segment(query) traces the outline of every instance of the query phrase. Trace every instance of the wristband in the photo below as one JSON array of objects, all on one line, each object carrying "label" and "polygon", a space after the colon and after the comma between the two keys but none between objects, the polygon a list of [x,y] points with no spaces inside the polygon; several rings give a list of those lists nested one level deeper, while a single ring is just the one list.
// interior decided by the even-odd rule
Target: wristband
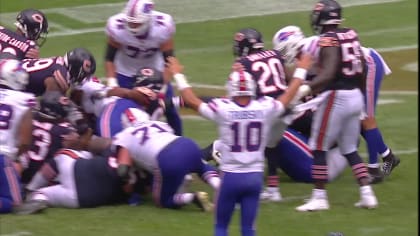
[{"label": "wristband", "polygon": [[180,91],[186,88],[190,88],[192,86],[190,85],[189,85],[184,74],[178,73],[176,75],[175,73],[173,77],[177,85],[179,91],[180,89]]},{"label": "wristband", "polygon": [[110,87],[119,87],[119,85],[117,79],[114,77],[108,77],[107,80],[107,86]]},{"label": "wristband", "polygon": [[307,71],[306,69],[300,68],[296,68],[294,73],[293,76],[294,78],[298,78],[299,79],[304,80],[306,79]]}]

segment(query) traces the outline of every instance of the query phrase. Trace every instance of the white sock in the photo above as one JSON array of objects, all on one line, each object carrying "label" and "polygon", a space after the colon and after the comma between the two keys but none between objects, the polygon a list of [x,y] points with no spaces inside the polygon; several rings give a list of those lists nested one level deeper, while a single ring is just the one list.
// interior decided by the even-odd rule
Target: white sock
[{"label": "white sock", "polygon": [[363,195],[368,195],[373,194],[373,191],[370,185],[364,185],[366,186],[361,186],[360,189],[360,194]]},{"label": "white sock", "polygon": [[219,177],[212,177],[208,179],[208,183],[214,190],[218,190],[220,187],[221,181]]},{"label": "white sock", "polygon": [[31,200],[47,201],[48,203],[48,197],[44,194],[40,192],[36,192],[31,196]]},{"label": "white sock", "polygon": [[390,151],[389,147],[384,153],[381,153],[382,158],[386,157],[390,152]]},{"label": "white sock", "polygon": [[321,199],[327,199],[327,191],[324,189],[313,189],[312,193],[312,197],[314,198]]},{"label": "white sock", "polygon": [[194,198],[194,194],[192,193],[182,193],[180,194],[175,194],[175,202],[181,205],[188,204],[192,202]]},{"label": "white sock", "polygon": [[369,164],[367,165],[369,169],[370,168],[379,168],[380,164],[378,163],[374,163],[376,164]]},{"label": "white sock", "polygon": [[280,192],[278,187],[267,187],[267,191],[271,193]]}]

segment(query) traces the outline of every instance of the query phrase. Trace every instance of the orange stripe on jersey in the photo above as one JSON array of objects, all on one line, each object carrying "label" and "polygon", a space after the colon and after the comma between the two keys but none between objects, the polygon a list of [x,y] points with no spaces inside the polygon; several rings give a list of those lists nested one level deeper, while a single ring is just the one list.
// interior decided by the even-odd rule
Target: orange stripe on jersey
[{"label": "orange stripe on jersey", "polygon": [[56,154],[57,155],[66,155],[74,159],[78,159],[80,158],[78,154],[71,150],[67,149],[63,149],[59,150]]},{"label": "orange stripe on jersey", "polygon": [[321,47],[338,47],[339,45],[338,40],[336,38],[332,37],[320,37],[318,44]]},{"label": "orange stripe on jersey", "polygon": [[332,109],[333,103],[335,98],[335,94],[336,92],[334,89],[329,96],[325,110],[322,118],[322,122],[319,130],[319,134],[318,134],[316,150],[323,150],[324,138],[327,131],[329,120],[330,113]]},{"label": "orange stripe on jersey", "polygon": [[59,70],[55,70],[57,71],[54,71],[53,75],[55,79],[55,80],[58,84],[64,94],[68,89],[69,87],[67,80],[66,79]]}]

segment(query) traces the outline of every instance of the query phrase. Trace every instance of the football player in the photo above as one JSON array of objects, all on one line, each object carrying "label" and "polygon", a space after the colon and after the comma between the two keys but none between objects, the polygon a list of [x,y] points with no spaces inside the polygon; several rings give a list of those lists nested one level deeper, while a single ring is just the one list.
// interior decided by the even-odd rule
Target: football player
[{"label": "football player", "polygon": [[[222,159],[221,160],[220,169],[223,173],[220,189],[217,196],[216,220],[214,229],[215,235],[227,235],[228,227],[236,203],[241,204],[241,229],[242,235],[255,235],[255,220],[257,215],[260,192],[263,185],[264,165],[264,150],[267,144],[272,127],[286,110],[289,103],[293,100],[303,81],[306,77],[306,68],[310,68],[311,58],[304,55],[299,63],[300,68],[296,69],[293,78],[284,93],[276,98],[272,98],[267,96],[257,97],[256,92],[256,84],[251,74],[245,71],[235,71],[230,74],[227,82],[228,98],[222,99],[217,98],[205,103],[195,95],[182,72],[183,66],[174,58],[170,58],[168,67],[172,74],[183,99],[188,106],[199,112],[202,116],[218,124],[219,135],[222,145],[220,149]],[[258,58],[264,57],[263,53],[248,56]]]},{"label": "football player", "polygon": [[32,94],[21,92],[28,82],[28,75],[22,66],[20,61],[12,59],[2,59],[0,62],[0,150],[0,213],[7,213],[11,212],[12,208],[16,207],[22,203],[22,195],[18,173],[20,170],[18,164],[14,165],[11,160],[18,161],[18,156],[29,149],[32,137],[31,133],[32,129],[32,109],[35,104],[35,98]]},{"label": "football player", "polygon": [[45,162],[52,158],[55,153],[61,148],[65,148],[69,139],[78,139],[79,137],[75,129],[66,119],[70,109],[70,100],[57,91],[51,91],[46,93],[41,97],[39,110],[34,115],[32,137],[32,144],[29,150],[22,154],[19,159],[23,167],[23,171],[21,175],[22,183],[25,185],[29,183],[35,174]]},{"label": "football player", "polygon": [[34,9],[25,9],[20,12],[17,16],[15,24],[17,29],[16,28],[16,32],[0,26],[0,52],[8,53],[14,55],[16,59],[21,60],[25,58],[39,58],[39,47],[41,47],[45,41],[48,33],[48,22],[46,17],[41,11]]},{"label": "football player", "polygon": [[178,192],[184,181],[185,176],[191,173],[196,173],[204,181],[210,185],[215,189],[218,189],[220,182],[217,172],[214,167],[204,163],[201,159],[200,150],[197,144],[192,140],[188,138],[175,135],[174,132],[168,124],[160,121],[144,121],[142,122],[127,123],[126,128],[114,137],[113,142],[117,152],[118,166],[118,173],[124,179],[128,179],[130,171],[134,168],[138,169],[140,167],[153,175],[152,193],[155,204],[160,207],[175,209],[181,208],[183,205],[194,203],[204,211],[208,211],[212,210],[212,206],[208,199],[207,193],[203,192]]},{"label": "football player", "polygon": [[[108,86],[112,87],[119,86],[126,88],[132,88],[135,81],[135,76],[139,68],[145,67],[154,68],[164,73],[164,63],[168,57],[174,55],[174,45],[173,36],[175,32],[175,24],[171,15],[154,10],[154,2],[151,0],[129,0],[124,8],[123,12],[110,17],[107,22],[106,31],[108,38],[105,59],[105,69],[107,78]],[[165,117],[177,135],[182,135],[182,122],[176,108],[165,109]],[[166,83],[161,92],[169,99],[174,96],[173,90],[170,83]]]},{"label": "football player", "polygon": [[[27,187],[32,193],[28,196],[27,201],[16,210],[16,214],[32,214],[36,210],[33,206],[36,204],[44,206],[68,208],[89,208],[103,205],[119,203],[126,199],[126,195],[123,189],[123,183],[117,172],[117,164],[116,159],[113,155],[99,156],[93,156],[90,152],[84,151],[83,146],[73,143],[70,149],[62,149],[56,153],[54,157],[44,164],[34,177]],[[49,186],[49,182],[58,180],[58,184]]]},{"label": "football player", "polygon": [[[375,115],[377,100],[379,96],[380,88],[383,78],[392,72],[379,53],[372,48],[362,47],[363,53],[366,63],[367,71],[365,81],[366,86],[364,92],[365,112],[365,116],[362,120],[362,135],[366,142],[369,155],[368,171],[370,176],[370,181],[372,184],[381,182],[383,179],[383,173],[388,176],[395,167],[399,165],[400,159],[393,154],[391,149],[384,143],[381,132],[377,126]],[[319,37],[317,35],[305,38],[299,27],[295,26],[286,26],[278,31],[273,38],[274,49],[282,51],[285,56],[287,61],[292,64],[293,60],[302,52],[310,53],[316,60],[319,56],[319,45],[318,47]],[[382,155],[383,161],[382,171],[380,170],[377,155]],[[277,36],[282,34],[290,36],[282,39]]]},{"label": "football player", "polygon": [[[269,96],[275,98],[283,93],[287,87],[286,74],[284,66],[284,60],[279,51],[271,50],[265,50],[262,35],[258,30],[251,28],[244,28],[235,33],[234,37],[233,48],[234,55],[237,63],[240,63],[245,71],[251,74],[256,83],[256,97]],[[278,176],[276,170],[274,149],[281,137],[285,129],[290,123],[287,119],[278,119],[272,130],[265,153],[268,163],[267,189],[262,193],[261,197],[265,199],[269,198],[273,201],[280,201],[282,197],[278,187]]]},{"label": "football player", "polygon": [[[90,79],[89,79],[73,89],[71,93],[71,97],[75,104],[79,105],[85,113],[94,117],[93,119],[96,127],[95,132],[98,136],[110,138],[123,129],[123,122],[127,120],[132,120],[138,118],[132,114],[134,109],[146,110],[152,100],[157,100],[157,95],[151,90],[145,87],[136,87],[132,89],[117,87],[110,87]],[[149,115],[144,112],[144,119],[149,119]]]},{"label": "football player", "polygon": [[360,201],[355,204],[356,207],[375,208],[379,205],[375,195],[369,183],[368,173],[365,165],[357,150],[360,131],[360,117],[364,107],[362,91],[364,87],[363,83],[365,70],[363,53],[355,29],[339,27],[342,21],[341,14],[341,6],[334,0],[320,0],[316,4],[311,14],[311,25],[313,29],[320,37],[318,44],[320,48],[319,57],[319,72],[307,85],[312,92],[322,99],[313,117],[309,142],[314,158],[312,169],[312,176],[314,180],[314,187],[310,200],[295,209],[300,212],[326,210],[330,209],[325,187],[328,180],[326,154],[336,142],[341,153],[345,156],[353,171],[354,176],[360,187]]}]

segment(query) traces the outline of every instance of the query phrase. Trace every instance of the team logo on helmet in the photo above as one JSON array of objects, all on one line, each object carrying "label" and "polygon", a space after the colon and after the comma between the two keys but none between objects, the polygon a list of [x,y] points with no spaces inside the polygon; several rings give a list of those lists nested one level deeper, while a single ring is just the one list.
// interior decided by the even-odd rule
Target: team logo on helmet
[{"label": "team logo on helmet", "polygon": [[288,32],[283,32],[278,35],[277,39],[280,41],[284,41],[288,39],[288,37],[296,33],[294,32],[296,31],[290,31]]},{"label": "team logo on helmet", "polygon": [[234,39],[236,41],[240,41],[244,40],[245,36],[243,33],[238,32],[238,33],[235,34]]},{"label": "team logo on helmet", "polygon": [[41,24],[42,25],[44,19],[42,15],[40,14],[33,14],[32,17],[33,20]]},{"label": "team logo on helmet", "polygon": [[148,68],[144,68],[140,70],[140,73],[146,76],[152,76],[154,75],[154,71],[152,69]]},{"label": "team logo on helmet", "polygon": [[321,11],[324,7],[325,5],[322,3],[317,3],[314,8],[314,11]]},{"label": "team logo on helmet", "polygon": [[145,5],[144,3],[143,13],[147,13],[148,14],[153,10],[154,6],[154,4],[150,3],[146,3]]},{"label": "team logo on helmet", "polygon": [[90,72],[91,70],[91,68],[92,64],[90,60],[84,60],[83,63],[83,70],[86,72]]}]

